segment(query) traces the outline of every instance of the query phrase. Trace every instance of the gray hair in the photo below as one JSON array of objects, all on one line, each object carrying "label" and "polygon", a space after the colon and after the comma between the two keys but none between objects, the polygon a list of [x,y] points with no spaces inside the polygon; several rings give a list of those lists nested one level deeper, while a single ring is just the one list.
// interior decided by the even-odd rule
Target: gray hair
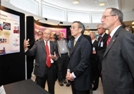
[{"label": "gray hair", "polygon": [[83,29],[82,30],[81,34],[82,33],[83,34],[85,30],[85,27],[83,23],[79,21],[75,21],[72,23],[78,23],[79,24],[79,28]]},{"label": "gray hair", "polygon": [[96,33],[91,31],[90,34],[92,33],[94,37],[96,37]]},{"label": "gray hair", "polygon": [[123,14],[119,9],[115,8],[110,7],[112,8],[108,8],[106,9],[111,9],[110,15],[111,13],[112,16],[116,16],[117,15],[121,24],[123,23]]}]

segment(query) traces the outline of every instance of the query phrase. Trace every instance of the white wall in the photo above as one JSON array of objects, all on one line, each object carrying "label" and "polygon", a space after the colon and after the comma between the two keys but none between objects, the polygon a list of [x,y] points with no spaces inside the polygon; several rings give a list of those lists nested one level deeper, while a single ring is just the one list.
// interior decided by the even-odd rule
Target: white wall
[{"label": "white wall", "polygon": [[[40,22],[49,24],[54,25],[58,25],[59,23],[59,21],[50,19],[46,20],[48,21],[43,20],[44,19],[43,18],[36,15],[32,14],[20,9],[15,7],[16,6],[11,5],[10,3],[5,0],[2,0],[2,5],[8,8],[21,12],[25,14],[25,16],[34,16],[35,19],[38,20],[36,19],[42,19],[42,20],[40,20]],[[124,21],[133,21],[134,19],[134,11],[128,11],[130,12],[126,12],[122,13],[124,14]],[[89,29],[96,29],[96,27],[98,23],[84,23],[84,24],[87,29],[91,28]],[[63,25],[71,25],[71,22],[64,22],[63,20]]]}]

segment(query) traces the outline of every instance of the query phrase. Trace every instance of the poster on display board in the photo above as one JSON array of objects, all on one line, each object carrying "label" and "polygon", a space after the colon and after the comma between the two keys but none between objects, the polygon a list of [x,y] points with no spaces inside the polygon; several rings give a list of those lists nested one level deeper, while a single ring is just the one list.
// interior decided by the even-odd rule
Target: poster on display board
[{"label": "poster on display board", "polygon": [[34,37],[36,41],[38,38],[38,33],[39,31],[43,31],[48,28],[52,30],[51,40],[52,40],[56,37],[53,36],[57,33],[55,32],[61,32],[63,37],[66,38],[67,34],[67,29],[62,27],[63,28],[54,27],[50,27],[44,26],[34,23]]},{"label": "poster on display board", "polygon": [[4,55],[7,54],[20,52],[20,16],[18,15],[13,14],[2,10],[0,10],[0,55]]}]

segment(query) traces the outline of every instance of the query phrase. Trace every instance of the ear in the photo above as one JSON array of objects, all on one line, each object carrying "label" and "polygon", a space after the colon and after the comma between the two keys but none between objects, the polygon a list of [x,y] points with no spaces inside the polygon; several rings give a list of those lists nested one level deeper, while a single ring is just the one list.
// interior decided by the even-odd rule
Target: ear
[{"label": "ear", "polygon": [[79,28],[79,32],[82,33],[82,28]]},{"label": "ear", "polygon": [[114,16],[115,21],[116,21],[120,18],[117,16],[118,15]]}]

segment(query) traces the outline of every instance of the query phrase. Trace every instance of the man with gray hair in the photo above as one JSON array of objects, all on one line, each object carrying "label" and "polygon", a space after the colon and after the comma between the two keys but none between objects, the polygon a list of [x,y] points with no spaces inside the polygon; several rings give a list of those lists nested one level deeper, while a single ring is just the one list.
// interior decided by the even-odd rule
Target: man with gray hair
[{"label": "man with gray hair", "polygon": [[66,72],[69,61],[69,56],[68,56],[69,54],[69,50],[67,46],[67,42],[63,35],[63,33],[59,31],[59,33],[57,30],[56,34],[58,37],[57,43],[59,56],[60,56],[57,62],[58,70],[58,82],[60,86],[63,86],[65,82],[66,86],[70,86],[69,82],[66,80]]},{"label": "man with gray hair", "polygon": [[28,40],[24,40],[24,50],[26,51],[26,55],[32,56],[35,55],[35,68],[34,73],[36,76],[36,83],[44,89],[45,88],[45,84],[47,80],[48,89],[49,93],[53,94],[55,93],[54,89],[56,77],[55,62],[58,58],[58,51],[56,43],[55,43],[51,41],[50,42],[51,30],[49,29],[47,29],[43,31],[43,39],[39,41],[36,41],[32,48],[30,49],[28,49],[29,43],[29,38]]},{"label": "man with gray hair", "polygon": [[97,30],[99,35],[98,42],[98,53],[97,53],[99,60],[98,61],[99,75],[101,78],[102,65],[102,61],[103,55],[106,49],[106,46],[108,45],[106,45],[108,37],[108,33],[107,35],[105,31],[106,31],[106,29],[102,27],[102,24],[98,24],[97,26]]},{"label": "man with gray hair", "polygon": [[101,20],[103,28],[105,28],[109,30],[110,36],[108,39],[107,44],[107,48],[103,56],[102,67],[102,75],[104,94],[134,94],[134,56],[134,36],[132,33],[128,32],[122,27],[123,19],[123,13],[119,10],[115,8],[107,8],[104,12]]},{"label": "man with gray hair", "polygon": [[92,82],[93,86],[92,90],[96,90],[98,88],[99,76],[98,62],[99,64],[98,59],[98,54],[97,56],[98,48],[98,41],[96,40],[96,36],[95,32],[90,32],[90,36],[92,41],[92,54],[91,58],[92,66]]}]

